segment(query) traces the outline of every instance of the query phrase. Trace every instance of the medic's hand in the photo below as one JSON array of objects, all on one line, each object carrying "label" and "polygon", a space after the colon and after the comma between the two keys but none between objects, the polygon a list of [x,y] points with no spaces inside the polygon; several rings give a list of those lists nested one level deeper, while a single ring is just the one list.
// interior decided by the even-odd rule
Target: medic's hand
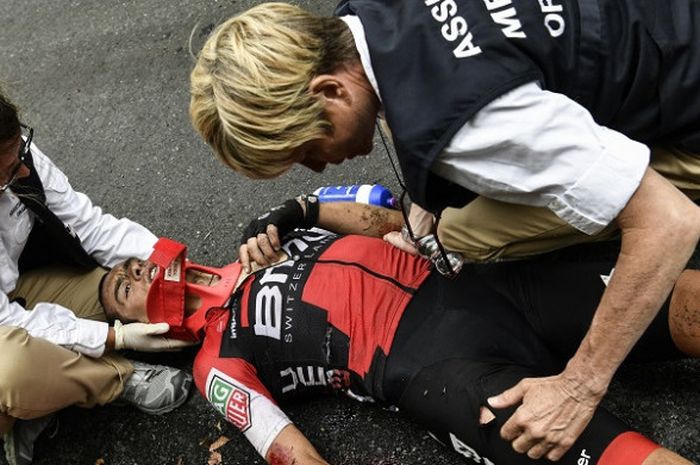
[{"label": "medic's hand", "polygon": [[122,324],[119,320],[115,320],[114,324],[115,340],[115,349],[119,350],[124,349],[128,349],[146,352],[167,352],[178,351],[185,347],[190,346],[196,342],[177,340],[179,339],[168,338],[162,335],[169,331],[169,325],[165,323],[150,324],[144,323],[137,323]]},{"label": "medic's hand", "polygon": [[388,243],[399,249],[412,255],[418,255],[418,251],[413,243],[406,240],[401,232],[397,231],[393,231],[388,233],[383,236],[383,240]]},{"label": "medic's hand", "polygon": [[[410,208],[408,219],[415,238],[419,238],[433,232],[434,220],[434,216],[413,202]],[[410,236],[406,225],[404,225],[401,232],[393,231],[388,233],[383,236],[384,241],[403,251],[413,255],[418,255],[418,251]]]},{"label": "medic's hand", "polygon": [[500,409],[522,403],[501,429],[501,436],[512,444],[514,450],[533,459],[546,458],[553,461],[559,460],[575,442],[590,421],[607,388],[602,389],[591,389],[583,378],[564,371],[560,375],[544,378],[525,378],[515,386],[487,400],[493,408]]},{"label": "medic's hand", "polygon": [[286,200],[282,205],[274,207],[267,212],[250,222],[241,236],[239,250],[239,258],[245,271],[249,272],[251,260],[262,266],[267,266],[276,261],[281,245],[280,239],[296,228],[307,228],[315,226],[307,219],[306,214],[299,201],[295,199]]}]

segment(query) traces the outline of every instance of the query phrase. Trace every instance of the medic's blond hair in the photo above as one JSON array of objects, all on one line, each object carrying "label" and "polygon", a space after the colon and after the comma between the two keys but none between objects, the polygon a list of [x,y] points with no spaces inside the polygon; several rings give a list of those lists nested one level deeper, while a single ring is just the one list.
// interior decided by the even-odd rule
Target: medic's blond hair
[{"label": "medic's blond hair", "polygon": [[191,91],[190,114],[194,127],[226,165],[252,178],[272,178],[284,172],[297,160],[293,151],[306,142],[324,137],[332,127],[325,115],[322,103],[310,93],[310,82],[317,75],[330,72],[346,63],[359,59],[349,28],[338,18],[316,16],[298,7],[283,3],[264,3],[226,21],[214,30],[200,52],[191,76]]}]

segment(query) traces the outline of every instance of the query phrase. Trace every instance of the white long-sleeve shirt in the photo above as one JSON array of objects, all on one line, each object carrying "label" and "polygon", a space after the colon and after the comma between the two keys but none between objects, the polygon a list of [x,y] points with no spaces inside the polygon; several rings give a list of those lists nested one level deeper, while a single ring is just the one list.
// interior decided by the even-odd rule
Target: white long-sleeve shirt
[{"label": "white long-sleeve shirt", "polygon": [[[24,206],[10,188],[0,196],[0,325],[23,327],[33,336],[43,338],[54,343],[90,356],[99,356],[104,352],[108,329],[107,323],[78,318],[68,309],[53,303],[38,303],[30,312],[16,302],[10,303],[7,294],[14,290],[19,277],[18,262],[27,241],[35,220],[35,215]],[[103,213],[99,207],[93,205],[87,196],[72,189],[67,178],[36,146],[32,144],[32,154],[36,170],[44,186],[47,205],[54,214],[77,233],[84,249],[103,266],[111,267],[123,260],[133,256],[144,258],[148,256],[157,239],[148,229],[127,219],[118,219],[111,215]]]},{"label": "white long-sleeve shirt", "polygon": [[[511,203],[547,207],[563,220],[587,234],[593,234],[601,230],[618,216],[636,190],[649,162],[649,148],[618,132],[598,125],[586,109],[564,95],[543,90],[535,81],[516,88],[487,104],[458,131],[430,168],[434,173],[483,196]],[[344,20],[352,32],[364,71],[377,96],[381,99],[362,25],[357,16],[343,16]]]}]

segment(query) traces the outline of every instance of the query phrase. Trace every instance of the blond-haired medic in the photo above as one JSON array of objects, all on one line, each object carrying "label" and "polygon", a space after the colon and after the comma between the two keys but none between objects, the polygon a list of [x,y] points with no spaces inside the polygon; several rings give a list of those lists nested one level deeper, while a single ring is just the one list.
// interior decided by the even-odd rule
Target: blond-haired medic
[{"label": "blond-haired medic", "polygon": [[16,107],[0,92],[0,354],[0,433],[4,435],[5,452],[10,465],[31,463],[34,441],[50,422],[53,412],[71,405],[87,407],[106,404],[118,398],[149,413],[158,414],[172,410],[185,402],[192,377],[179,369],[130,361],[114,353],[110,349],[131,349],[149,351],[172,350],[182,346],[181,342],[162,337],[169,325],[108,325],[98,297],[99,282],[106,273],[105,268],[133,255],[146,256],[157,239],[144,226],[105,214],[83,194],[73,190],[64,174],[32,142],[33,130],[20,123]]},{"label": "blond-haired medic", "polygon": [[[534,253],[521,243],[533,239],[542,249],[560,246],[599,233],[612,223],[621,230],[622,246],[613,279],[579,348],[561,375],[522,382],[491,401],[494,408],[523,403],[500,431],[516,450],[534,457],[560,458],[584,428],[622,360],[659,309],[700,236],[700,210],[668,180],[684,188],[697,188],[700,145],[700,106],[696,102],[700,73],[699,2],[690,0],[549,0],[540,2],[445,0],[403,1],[342,0],[334,18],[322,18],[286,4],[262,4],[220,25],[204,45],[191,78],[191,115],[195,128],[226,164],[252,177],[269,177],[282,173],[296,162],[317,170],[371,150],[375,116],[380,115],[389,126],[411,200],[430,212],[471,204],[464,210],[447,212],[439,232],[447,246],[480,259],[498,254],[498,249],[514,244],[516,254]],[[660,145],[667,179],[648,167],[651,146]]]}]

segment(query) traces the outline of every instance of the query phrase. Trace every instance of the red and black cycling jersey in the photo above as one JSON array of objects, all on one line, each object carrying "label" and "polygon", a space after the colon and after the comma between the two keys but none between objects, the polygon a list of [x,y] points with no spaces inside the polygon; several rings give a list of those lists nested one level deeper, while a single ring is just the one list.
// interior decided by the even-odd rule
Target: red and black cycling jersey
[{"label": "red and black cycling jersey", "polygon": [[403,312],[416,290],[429,274],[429,264],[425,260],[403,253],[380,240],[358,236],[341,237],[305,231],[288,237],[283,247],[290,259],[258,272],[245,281],[231,301],[228,322],[219,347],[219,356],[223,358],[241,358],[256,367],[257,376],[275,400],[279,401],[317,393],[332,388],[350,389],[358,395],[373,396],[380,390],[384,363]]}]

